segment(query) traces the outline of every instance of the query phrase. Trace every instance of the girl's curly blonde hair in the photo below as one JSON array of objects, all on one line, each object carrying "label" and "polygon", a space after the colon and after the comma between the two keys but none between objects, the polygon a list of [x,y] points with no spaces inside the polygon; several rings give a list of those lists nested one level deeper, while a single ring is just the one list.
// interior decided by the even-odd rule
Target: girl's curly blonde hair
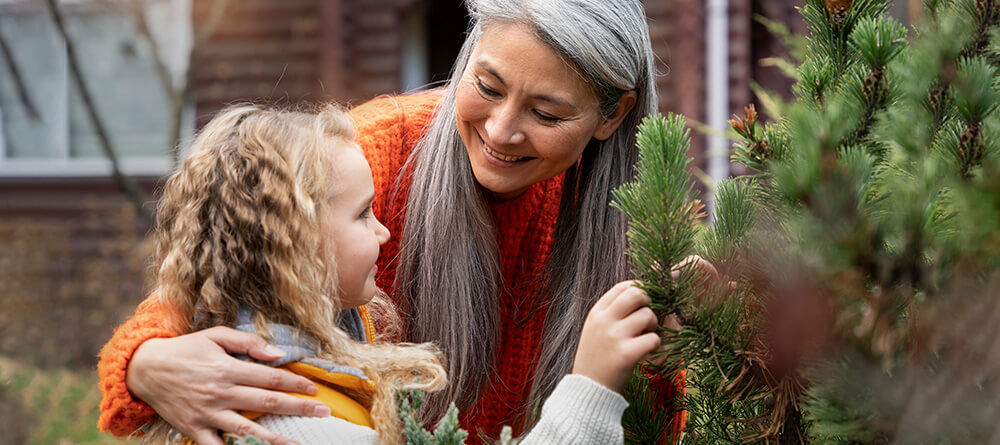
[{"label": "girl's curly blonde hair", "polygon": [[[345,112],[329,105],[314,114],[249,105],[227,107],[199,132],[182,167],[168,177],[157,212],[157,294],[176,313],[172,320],[177,333],[187,333],[218,325],[233,326],[240,307],[256,313],[254,321],[266,338],[266,322],[292,325],[307,339],[318,345],[322,356],[360,369],[375,385],[375,394],[349,394],[370,409],[375,428],[384,443],[401,442],[401,425],[396,411],[395,396],[396,389],[438,390],[446,384],[440,351],[431,344],[365,344],[354,341],[334,323],[341,308],[328,236],[320,231],[318,216],[321,206],[328,205],[331,182],[336,180],[333,158],[336,150],[354,149],[353,126]],[[398,335],[398,316],[381,293],[368,306],[378,315],[383,339]],[[145,437],[152,442],[174,441],[178,436],[162,419]]]}]

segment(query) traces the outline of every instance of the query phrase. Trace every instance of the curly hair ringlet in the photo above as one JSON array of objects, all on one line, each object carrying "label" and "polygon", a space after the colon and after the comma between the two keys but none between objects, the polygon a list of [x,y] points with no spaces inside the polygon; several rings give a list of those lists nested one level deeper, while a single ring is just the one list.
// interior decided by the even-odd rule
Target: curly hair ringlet
[{"label": "curly hair ringlet", "polygon": [[[259,332],[268,339],[267,323],[280,323],[295,327],[302,336],[319,347],[321,357],[359,368],[375,385],[375,394],[345,392],[370,409],[375,427],[383,443],[401,443],[401,425],[396,411],[395,392],[399,389],[441,390],[446,384],[440,351],[430,343],[416,344],[358,343],[337,326],[337,317],[342,309],[334,275],[336,260],[318,221],[319,208],[327,204],[338,179],[333,159],[337,150],[356,149],[351,119],[337,106],[327,105],[312,113],[243,103],[223,109],[199,132],[182,166],[167,179],[157,211],[156,296],[171,309],[174,332],[183,334],[215,326],[233,326],[240,308],[251,309]],[[384,294],[379,292],[368,306],[379,321],[381,338],[392,338],[401,323]],[[148,444],[182,441],[181,435],[160,418],[143,438]]]}]

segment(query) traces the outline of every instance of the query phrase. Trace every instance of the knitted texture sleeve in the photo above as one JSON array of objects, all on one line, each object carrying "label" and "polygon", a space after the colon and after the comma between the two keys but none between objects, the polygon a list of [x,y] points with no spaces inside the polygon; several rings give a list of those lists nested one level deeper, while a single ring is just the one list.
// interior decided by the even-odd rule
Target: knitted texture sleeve
[{"label": "knitted texture sleeve", "polygon": [[527,435],[522,438],[519,445],[568,444],[621,444],[624,440],[621,418],[628,404],[621,395],[584,376],[571,374],[564,377],[543,405],[541,416],[538,422]]},{"label": "knitted texture sleeve", "polygon": [[166,321],[170,315],[169,310],[154,296],[149,296],[137,308],[135,314],[115,330],[111,338],[101,351],[98,366],[99,385],[102,396],[100,407],[101,412],[98,422],[98,428],[102,431],[118,436],[127,436],[152,419],[155,414],[154,410],[146,403],[133,397],[126,387],[125,377],[129,362],[135,351],[146,340],[154,338],[173,337],[178,335],[166,327]]},{"label": "knitted texture sleeve", "polygon": [[294,416],[266,415],[257,419],[257,423],[275,433],[304,445],[315,444],[331,444],[374,445],[378,443],[377,433],[373,429],[363,426],[357,425],[336,417],[326,417],[322,418]]},{"label": "knitted texture sleeve", "polygon": [[[586,377],[578,375],[566,375],[542,407],[542,414],[537,425],[519,443],[524,445],[623,444],[623,430],[621,424],[621,417],[628,404],[620,395]],[[374,430],[334,417],[319,418],[309,417],[266,415],[257,420],[260,425],[281,436],[306,444],[338,443],[360,445],[375,445],[379,440]]]}]

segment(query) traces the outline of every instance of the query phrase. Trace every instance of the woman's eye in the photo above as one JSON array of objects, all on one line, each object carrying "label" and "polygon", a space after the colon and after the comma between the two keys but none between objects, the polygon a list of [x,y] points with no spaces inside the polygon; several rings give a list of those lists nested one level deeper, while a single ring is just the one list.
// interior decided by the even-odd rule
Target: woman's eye
[{"label": "woman's eye", "polygon": [[372,213],[372,207],[368,205],[362,212],[359,216],[360,219],[362,219],[370,217]]},{"label": "woman's eye", "polygon": [[548,123],[556,123],[561,121],[563,119],[543,113],[537,110],[531,111],[541,120]]},{"label": "woman's eye", "polygon": [[477,88],[484,94],[491,97],[496,97],[501,96],[499,92],[486,86],[481,80],[477,78],[476,81]]}]

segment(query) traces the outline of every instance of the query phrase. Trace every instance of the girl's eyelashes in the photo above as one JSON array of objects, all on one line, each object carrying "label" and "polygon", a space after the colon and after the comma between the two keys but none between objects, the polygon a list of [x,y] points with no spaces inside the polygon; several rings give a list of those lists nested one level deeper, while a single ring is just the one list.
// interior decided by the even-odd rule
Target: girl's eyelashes
[{"label": "girl's eyelashes", "polygon": [[373,206],[369,205],[364,208],[364,209],[359,216],[359,219],[364,219],[370,217],[372,213],[372,207]]}]

